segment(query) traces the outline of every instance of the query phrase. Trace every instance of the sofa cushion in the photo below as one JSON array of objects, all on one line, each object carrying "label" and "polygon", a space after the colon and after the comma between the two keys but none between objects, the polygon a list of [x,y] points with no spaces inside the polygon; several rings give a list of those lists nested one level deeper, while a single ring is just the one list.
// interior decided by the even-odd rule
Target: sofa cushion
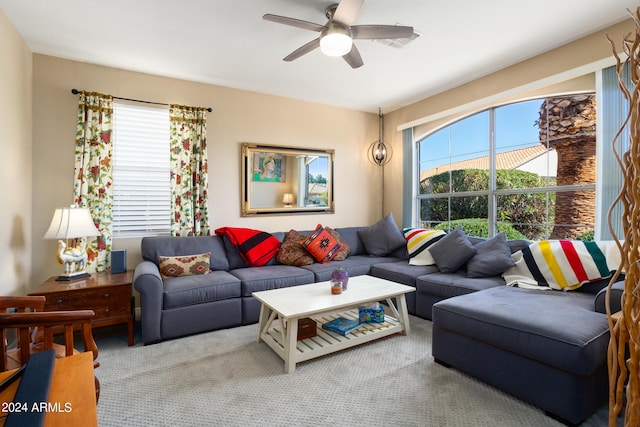
[{"label": "sofa cushion", "polygon": [[279,263],[287,265],[299,266],[313,264],[315,261],[313,257],[303,248],[300,242],[307,237],[307,236],[297,231],[292,229],[287,234],[281,245],[276,258]]},{"label": "sofa cushion", "polygon": [[463,270],[453,273],[444,273],[438,272],[424,275],[416,278],[416,293],[431,295],[440,299],[449,298],[495,287],[503,287],[505,283],[501,276],[496,276],[477,278],[468,278],[465,271]]},{"label": "sofa cushion", "polygon": [[262,266],[266,264],[274,258],[278,252],[280,245],[280,241],[275,237],[270,234],[263,231],[248,228],[228,227],[222,227],[215,230],[215,235],[227,237],[228,239],[238,251],[247,266]]},{"label": "sofa cushion", "polygon": [[511,252],[506,240],[505,233],[502,232],[490,239],[479,243],[475,245],[477,252],[474,256],[467,261],[467,277],[486,277],[498,275],[502,273],[509,268],[514,266],[515,264],[511,257]]},{"label": "sofa cushion", "polygon": [[[620,280],[614,283],[610,292],[610,306],[611,314],[614,314],[622,309],[622,303],[621,301],[624,290],[624,278],[620,278]],[[606,294],[608,283],[597,293],[594,299],[594,311],[601,313],[606,313]]]},{"label": "sofa cushion", "polygon": [[367,255],[366,249],[362,241],[359,236],[359,232],[368,228],[364,226],[353,227],[335,228],[335,231],[339,233],[342,238],[347,242],[350,248],[350,256],[359,255]]},{"label": "sofa cushion", "polygon": [[159,266],[158,256],[177,256],[189,254],[211,253],[210,262],[210,270],[229,270],[229,264],[223,242],[221,238],[217,236],[183,236],[178,238],[170,236],[154,236],[152,237],[144,237],[141,242],[141,255],[144,260],[150,261]]},{"label": "sofa cushion", "polygon": [[[506,242],[511,254],[528,247],[531,243],[530,241],[523,239],[508,239]],[[472,236],[467,236],[470,241],[474,246],[482,242],[489,240],[489,238]]]},{"label": "sofa cushion", "polygon": [[315,230],[307,237],[300,242],[301,246],[309,252],[318,262],[325,263],[332,259],[340,248],[338,241],[320,224],[318,224]]},{"label": "sofa cushion", "polygon": [[507,240],[507,244],[509,247],[510,251],[512,254],[529,246],[531,243],[530,241],[522,239],[515,239],[511,240]]},{"label": "sofa cushion", "polygon": [[316,282],[326,281],[330,280],[332,272],[338,268],[342,268],[347,271],[351,277],[369,274],[372,266],[381,263],[391,262],[400,260],[398,258],[390,257],[373,257],[365,255],[356,255],[354,256],[349,256],[345,261],[331,261],[325,264],[316,263],[314,264],[301,267],[313,273],[315,277]]},{"label": "sofa cushion", "polygon": [[446,235],[446,232],[442,230],[433,230],[417,228],[404,228],[403,233],[407,242],[407,247],[409,259],[409,264],[414,265],[435,265],[436,263],[428,248]]},{"label": "sofa cushion", "polygon": [[174,256],[159,256],[158,258],[159,270],[162,278],[177,277],[191,275],[195,275],[208,274],[210,270],[210,260],[211,252],[206,252],[208,253],[201,254]]},{"label": "sofa cushion", "polygon": [[434,265],[410,265],[407,260],[402,260],[400,261],[379,263],[372,266],[369,274],[373,276],[389,280],[410,286],[416,286],[416,278],[425,275],[438,272],[438,268]]},{"label": "sofa cushion", "polygon": [[195,275],[170,278],[163,280],[163,309],[168,309],[233,298],[239,298],[241,290],[240,280],[227,272],[221,271],[213,271],[206,275]]},{"label": "sofa cushion", "polygon": [[348,242],[335,230],[330,227],[325,226],[325,230],[329,232],[333,238],[337,241],[340,247],[336,253],[333,258],[334,261],[342,261],[346,259],[349,255],[351,250]]},{"label": "sofa cushion", "polygon": [[439,270],[444,273],[450,273],[458,271],[469,259],[477,253],[476,249],[469,240],[461,228],[457,227],[430,247],[430,252],[435,260]]},{"label": "sofa cushion", "polygon": [[266,290],[275,289],[304,284],[314,283],[314,277],[313,273],[301,267],[282,265],[270,265],[257,268],[243,268],[229,271],[231,274],[241,280],[241,295],[248,298],[253,292]]},{"label": "sofa cushion", "polygon": [[547,292],[503,286],[437,302],[433,307],[433,322],[439,327],[483,342],[574,374],[587,376],[606,363],[609,334],[608,323],[605,315],[593,311],[593,296],[586,294],[549,291]]},{"label": "sofa cushion", "polygon": [[391,212],[389,214],[372,226],[358,232],[358,234],[364,245],[368,254],[376,256],[384,256],[389,254],[400,247],[406,245],[406,241],[403,234],[398,228]]},{"label": "sofa cushion", "polygon": [[248,267],[244,260],[241,256],[239,252],[234,246],[227,236],[223,236],[222,238],[225,251],[229,266],[228,270],[231,270],[239,268],[244,268]]},{"label": "sofa cushion", "polygon": [[[575,290],[579,292],[583,292],[591,294],[595,296],[601,291],[606,289],[608,285],[612,278],[607,278],[584,284],[579,288]],[[625,277],[625,274],[620,274],[615,281],[618,282],[624,281]]]}]

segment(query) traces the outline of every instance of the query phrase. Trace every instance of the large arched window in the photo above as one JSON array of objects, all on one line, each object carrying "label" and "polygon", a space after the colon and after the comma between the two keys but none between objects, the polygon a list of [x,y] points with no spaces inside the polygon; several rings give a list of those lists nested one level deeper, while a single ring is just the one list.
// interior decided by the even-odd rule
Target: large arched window
[{"label": "large arched window", "polygon": [[509,238],[520,237],[535,240],[548,238],[559,239],[590,238],[593,234],[595,218],[596,147],[595,94],[579,94],[531,100],[501,106],[482,111],[453,123],[430,134],[418,141],[418,178],[417,201],[420,227],[450,229],[462,223],[476,235],[492,236],[501,231],[506,231]]}]

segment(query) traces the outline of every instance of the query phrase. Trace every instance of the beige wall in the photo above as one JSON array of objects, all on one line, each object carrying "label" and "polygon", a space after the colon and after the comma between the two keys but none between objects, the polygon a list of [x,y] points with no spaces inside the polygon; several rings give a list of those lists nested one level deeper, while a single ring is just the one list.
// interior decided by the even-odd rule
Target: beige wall
[{"label": "beige wall", "polygon": [[[60,271],[54,257],[55,241],[41,241],[55,207],[69,205],[72,201],[73,156],[78,98],[69,91],[74,88],[111,94],[117,96],[156,102],[170,102],[188,105],[212,107],[214,111],[208,115],[208,142],[210,215],[212,228],[224,226],[243,226],[270,231],[285,231],[291,228],[310,229],[321,223],[336,227],[371,224],[381,217],[381,200],[376,188],[380,185],[380,171],[368,163],[365,156],[368,145],[377,135],[377,115],[251,92],[127,71],[35,54],[33,58],[33,123],[34,155],[33,159],[34,201],[33,212],[34,284]],[[240,218],[240,145],[243,141],[293,146],[335,149],[335,214]],[[114,239],[114,249],[127,249],[127,265],[132,269],[139,260],[139,239]]]},{"label": "beige wall", "polygon": [[2,152],[0,175],[2,194],[2,206],[0,210],[0,295],[21,295],[26,293],[30,279],[32,260],[31,224],[32,220],[31,198],[32,176],[32,138],[31,134],[32,114],[32,58],[30,50],[17,33],[2,11],[0,11],[0,127],[3,131],[0,135],[0,145]]},{"label": "beige wall", "polygon": [[[398,221],[402,216],[402,142],[400,129],[419,124],[434,126],[492,105],[538,93],[568,81],[585,83],[585,79],[571,80],[612,63],[610,47],[604,36],[608,34],[618,41],[635,27],[628,21],[480,79],[385,114],[386,139],[393,144],[394,156],[385,169],[384,208],[378,193],[382,171],[366,161],[366,148],[377,136],[377,115],[256,93],[126,71],[40,55],[33,55],[0,10],[0,122],[6,130],[0,142],[4,149],[3,169],[5,205],[0,212],[0,264],[3,294],[26,293],[43,279],[61,271],[54,258],[55,242],[41,240],[55,207],[71,204],[72,197],[73,146],[75,131],[77,97],[70,93],[71,88],[97,91],[136,99],[214,107],[214,112],[209,115],[210,205],[213,228],[228,225],[254,227],[269,231],[309,228],[320,222],[337,227],[372,223],[388,210],[392,210]],[[240,145],[243,141],[336,149],[335,191],[336,213],[332,215],[240,218]],[[127,249],[129,268],[139,260],[139,239],[114,240],[114,249]]]},{"label": "beige wall", "polygon": [[614,59],[607,35],[614,41],[619,52],[624,35],[635,31],[635,26],[631,19],[611,27],[494,73],[396,110],[385,116],[386,139],[391,141],[395,155],[386,167],[385,176],[384,210],[393,212],[396,219],[402,218],[402,183],[403,177],[402,130],[421,124],[422,130],[438,127],[494,105],[499,105],[512,101],[540,96],[584,90],[593,90],[595,86],[594,75],[595,71],[614,64]]}]

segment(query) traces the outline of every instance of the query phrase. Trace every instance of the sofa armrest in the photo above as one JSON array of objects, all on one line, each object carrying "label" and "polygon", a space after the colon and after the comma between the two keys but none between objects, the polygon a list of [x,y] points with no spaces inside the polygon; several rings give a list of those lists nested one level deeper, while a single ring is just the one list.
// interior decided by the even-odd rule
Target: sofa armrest
[{"label": "sofa armrest", "polygon": [[136,266],[134,271],[133,282],[134,287],[140,294],[142,336],[143,342],[146,344],[157,341],[161,339],[161,322],[163,303],[163,282],[157,265],[150,261],[143,261]]},{"label": "sofa armrest", "polygon": [[[624,281],[622,280],[613,284],[610,294],[610,304],[611,314],[615,313],[621,310],[621,300],[622,294],[624,290]],[[595,297],[594,301],[595,307],[595,311],[601,313],[606,313],[606,296],[607,286],[598,292]]]}]

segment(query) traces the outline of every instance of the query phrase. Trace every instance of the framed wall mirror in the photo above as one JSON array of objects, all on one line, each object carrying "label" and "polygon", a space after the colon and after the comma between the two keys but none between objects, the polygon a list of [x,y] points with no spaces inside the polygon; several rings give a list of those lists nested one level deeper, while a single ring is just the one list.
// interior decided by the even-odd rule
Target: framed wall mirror
[{"label": "framed wall mirror", "polygon": [[333,192],[333,180],[334,150],[313,149],[248,143],[242,143],[242,172],[241,197],[242,203],[241,212],[242,216],[249,216],[269,214],[282,215],[313,213],[334,213]]}]

